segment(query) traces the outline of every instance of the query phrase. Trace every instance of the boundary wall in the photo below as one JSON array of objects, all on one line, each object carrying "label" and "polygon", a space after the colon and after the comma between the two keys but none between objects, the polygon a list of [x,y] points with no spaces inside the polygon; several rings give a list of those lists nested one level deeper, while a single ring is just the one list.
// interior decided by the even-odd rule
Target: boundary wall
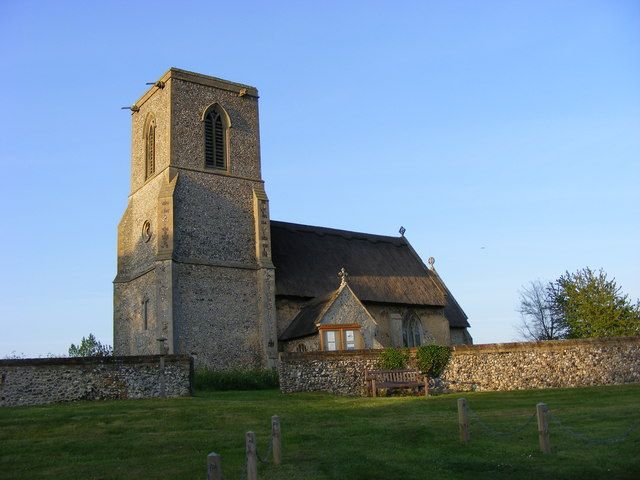
[{"label": "boundary wall", "polygon": [[[462,345],[453,347],[452,359],[441,378],[431,380],[432,386],[441,391],[499,391],[546,388],[577,387],[634,383],[640,382],[640,336],[607,338],[496,344]],[[281,353],[279,371],[281,390],[285,393],[304,391],[322,391],[344,395],[366,395],[364,377],[366,371],[376,368],[379,351],[371,350],[356,351],[293,353]],[[413,349],[410,362],[415,366],[415,349]]]},{"label": "boundary wall", "polygon": [[54,358],[32,359],[0,360],[0,406],[14,406],[31,405],[80,400],[122,399],[129,398],[136,399],[160,397],[176,397],[193,395],[193,363],[191,357],[178,355],[151,355],[149,356]]}]

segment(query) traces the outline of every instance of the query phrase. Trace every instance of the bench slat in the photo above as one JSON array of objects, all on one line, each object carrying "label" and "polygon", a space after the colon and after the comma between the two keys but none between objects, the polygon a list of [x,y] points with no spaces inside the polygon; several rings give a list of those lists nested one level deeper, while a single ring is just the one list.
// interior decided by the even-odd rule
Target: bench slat
[{"label": "bench slat", "polygon": [[427,395],[427,378],[418,371],[407,369],[402,370],[372,370],[365,372],[365,380],[371,383],[371,392],[374,397],[377,396],[377,388],[400,388],[421,387],[425,388],[425,395]]}]

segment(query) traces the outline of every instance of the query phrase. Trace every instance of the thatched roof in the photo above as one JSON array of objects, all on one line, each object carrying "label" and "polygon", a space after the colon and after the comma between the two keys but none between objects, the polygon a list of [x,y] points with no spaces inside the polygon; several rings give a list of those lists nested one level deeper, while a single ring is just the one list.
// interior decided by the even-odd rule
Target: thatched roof
[{"label": "thatched roof", "polygon": [[467,328],[471,326],[468,322],[468,317],[439,275],[435,269],[432,270],[437,280],[443,289],[445,293],[446,305],[444,311],[445,318],[449,321],[450,327],[457,328]]},{"label": "thatched roof", "polygon": [[309,336],[317,333],[318,329],[316,325],[321,319],[322,315],[334,300],[337,292],[332,292],[330,295],[317,299],[311,301],[303,306],[298,313],[284,331],[279,335],[279,340],[283,341]]},{"label": "thatched roof", "polygon": [[276,270],[276,295],[309,298],[323,297],[335,290],[339,282],[338,273],[343,266],[349,274],[348,280],[350,287],[361,301],[370,302],[428,306],[446,306],[445,293],[436,275],[425,266],[404,237],[390,237],[275,221],[271,221],[272,257]]}]

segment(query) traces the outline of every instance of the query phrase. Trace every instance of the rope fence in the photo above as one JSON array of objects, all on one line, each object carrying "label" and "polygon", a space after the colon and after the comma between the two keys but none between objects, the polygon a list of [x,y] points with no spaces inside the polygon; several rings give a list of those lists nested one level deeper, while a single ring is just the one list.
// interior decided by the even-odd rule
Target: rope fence
[{"label": "rope fence", "polygon": [[522,432],[535,421],[536,417],[535,413],[531,415],[520,425],[509,429],[505,431],[498,430],[489,425],[481,419],[475,411],[469,409],[470,418],[487,434],[495,438],[507,438],[515,436]]},{"label": "rope fence", "polygon": [[551,421],[555,431],[568,436],[575,440],[592,445],[614,445],[628,440],[632,434],[640,430],[640,421],[632,424],[620,434],[606,438],[597,438],[584,434],[565,424],[556,414],[549,410],[546,404],[540,402],[536,406],[536,412],[527,417],[523,422],[507,430],[500,430],[483,420],[481,416],[469,407],[466,399],[460,398],[458,402],[458,417],[460,440],[464,444],[470,441],[472,431],[478,431],[475,427],[491,437],[508,439],[523,434],[537,419],[537,428],[540,449],[544,454],[551,453],[549,421]]},{"label": "rope fence", "polygon": [[549,412],[549,417],[552,421],[559,429],[561,431],[574,439],[586,443],[594,445],[614,445],[626,441],[632,434],[640,429],[640,422],[630,425],[622,434],[607,438],[594,438],[577,431],[566,425],[553,413]]},{"label": "rope fence", "polygon": [[[279,416],[273,416],[271,419],[271,434],[265,455],[261,456],[258,450],[256,435],[253,431],[246,432],[245,439],[245,461],[242,467],[241,476],[242,480],[258,480],[258,463],[265,464],[273,463],[275,465],[280,465],[281,461],[281,429]],[[221,456],[213,451],[207,457],[207,480],[224,480],[221,462]]]},{"label": "rope fence", "polygon": [[[537,428],[540,450],[546,454],[551,453],[549,421],[551,421],[555,431],[570,437],[575,440],[593,445],[614,445],[628,440],[632,435],[640,430],[640,421],[631,425],[621,433],[607,438],[598,438],[587,435],[567,425],[543,403],[537,403],[535,413],[521,418],[518,424],[507,429],[499,429],[485,420],[475,411],[470,408],[465,397],[457,400],[458,408],[458,418],[460,437],[460,442],[467,443],[471,440],[471,432],[477,432],[481,431],[493,438],[508,439],[521,435],[529,429],[533,423],[537,423]],[[245,446],[246,460],[242,468],[241,476],[242,480],[258,480],[258,464],[268,464],[281,465],[281,431],[280,420],[278,416],[272,416],[271,421],[271,434],[264,456],[260,454],[255,433],[251,431],[247,432],[245,438]],[[220,455],[212,451],[207,457],[207,480],[224,480]]]}]

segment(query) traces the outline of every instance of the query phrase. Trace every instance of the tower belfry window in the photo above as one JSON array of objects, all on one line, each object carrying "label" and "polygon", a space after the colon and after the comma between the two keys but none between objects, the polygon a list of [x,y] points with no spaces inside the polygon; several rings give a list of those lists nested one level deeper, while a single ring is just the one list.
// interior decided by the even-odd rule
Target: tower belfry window
[{"label": "tower belfry window", "polygon": [[223,169],[227,169],[227,131],[229,126],[228,118],[223,109],[216,104],[205,113],[204,121],[205,125],[205,166],[209,168]]},{"label": "tower belfry window", "polygon": [[148,124],[145,133],[145,180],[149,179],[155,172],[156,148],[155,142],[156,130],[155,120],[148,121]]}]

